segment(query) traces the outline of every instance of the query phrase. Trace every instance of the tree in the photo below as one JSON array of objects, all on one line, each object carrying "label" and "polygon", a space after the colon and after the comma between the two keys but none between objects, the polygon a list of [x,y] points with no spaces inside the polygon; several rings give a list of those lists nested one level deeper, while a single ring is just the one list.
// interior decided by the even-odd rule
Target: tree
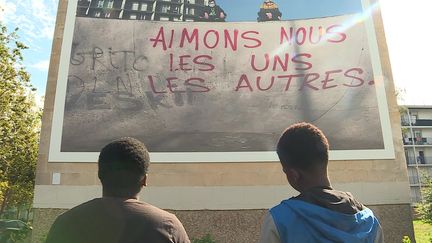
[{"label": "tree", "polygon": [[30,206],[32,201],[35,175],[35,167],[37,159],[40,125],[40,116],[41,112],[36,108],[33,93],[35,90],[30,83],[30,76],[26,71],[23,65],[23,58],[22,51],[28,48],[18,40],[17,29],[10,33],[4,25],[0,21],[0,135],[0,218],[7,207],[13,207]]},{"label": "tree", "polygon": [[423,201],[419,204],[418,205],[417,210],[420,216],[421,220],[425,222],[426,223],[432,224],[432,178],[428,177],[426,177],[426,181],[425,186],[422,190]]}]

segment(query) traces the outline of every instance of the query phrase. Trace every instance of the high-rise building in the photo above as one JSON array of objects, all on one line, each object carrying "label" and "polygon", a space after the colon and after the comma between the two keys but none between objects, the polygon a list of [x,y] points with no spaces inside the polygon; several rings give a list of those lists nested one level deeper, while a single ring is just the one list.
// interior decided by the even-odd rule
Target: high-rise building
[{"label": "high-rise building", "polygon": [[411,201],[414,203],[420,202],[422,199],[421,189],[425,186],[425,177],[432,177],[432,106],[405,106],[401,117],[403,141],[408,170],[409,179],[411,191]]},{"label": "high-rise building", "polygon": [[77,8],[77,16],[83,17],[104,18],[128,19],[139,20],[171,21],[198,21],[203,8],[208,4],[208,0],[79,0]]}]

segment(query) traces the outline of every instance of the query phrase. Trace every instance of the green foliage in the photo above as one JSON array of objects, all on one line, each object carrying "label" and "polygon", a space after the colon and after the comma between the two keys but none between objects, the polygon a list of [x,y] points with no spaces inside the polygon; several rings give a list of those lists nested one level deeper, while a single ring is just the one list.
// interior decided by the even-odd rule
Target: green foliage
[{"label": "green foliage", "polygon": [[24,230],[22,231],[11,232],[5,237],[6,242],[15,243],[21,243],[28,242],[28,240],[31,236],[31,231],[29,230]]},{"label": "green foliage", "polygon": [[403,116],[407,114],[408,108],[406,106],[400,105],[399,104],[398,108],[400,115]]},{"label": "green foliage", "polygon": [[30,206],[32,201],[33,194],[35,165],[37,160],[41,110],[37,110],[32,93],[34,90],[30,83],[30,76],[23,66],[23,58],[22,51],[28,48],[18,40],[17,29],[10,33],[4,25],[0,21],[0,218],[7,207],[15,207]]},{"label": "green foliage", "polygon": [[419,214],[422,221],[429,224],[432,224],[432,178],[428,177],[426,178],[425,179],[425,185],[422,189],[422,194],[423,200],[422,202],[418,204],[417,211]]},{"label": "green foliage", "polygon": [[216,241],[212,238],[210,234],[206,234],[204,237],[200,238],[198,238],[192,239],[192,243],[216,243]]},{"label": "green foliage", "polygon": [[404,236],[402,240],[402,243],[411,243],[411,241],[409,237],[408,236]]},{"label": "green foliage", "polygon": [[4,197],[3,192],[5,192],[8,187],[8,183],[5,181],[0,181],[0,201],[3,201]]},{"label": "green foliage", "polygon": [[414,220],[413,222],[415,234],[416,242],[421,243],[432,243],[432,224],[429,224],[424,222],[420,220]]}]

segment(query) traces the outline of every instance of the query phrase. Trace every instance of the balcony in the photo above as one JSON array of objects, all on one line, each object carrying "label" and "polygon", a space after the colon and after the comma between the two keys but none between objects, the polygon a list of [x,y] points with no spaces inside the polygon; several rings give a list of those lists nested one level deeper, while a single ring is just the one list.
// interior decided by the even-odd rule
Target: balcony
[{"label": "balcony", "polygon": [[406,145],[419,145],[420,147],[423,146],[432,146],[432,137],[418,137],[416,138],[403,138],[403,144]]},{"label": "balcony", "polygon": [[406,145],[413,145],[413,142],[411,138],[403,138],[403,144]]},{"label": "balcony", "polygon": [[416,163],[416,159],[413,157],[406,157],[406,163],[409,165],[415,165]]},{"label": "balcony", "polygon": [[419,183],[419,177],[417,176],[409,176],[409,184],[412,185],[418,185]]},{"label": "balcony", "polygon": [[[411,126],[418,127],[431,127],[432,129],[432,119],[417,119],[412,121],[411,122]],[[401,119],[401,122],[402,126],[410,126],[410,124],[408,120],[406,119]]]},{"label": "balcony", "polygon": [[180,9],[170,9],[164,8],[160,8],[158,9],[157,9],[156,13],[160,15],[173,16],[181,16],[182,14],[180,13]]},{"label": "balcony", "polygon": [[421,198],[417,196],[411,196],[411,201],[413,204],[414,206],[416,203],[420,203],[421,202]]},{"label": "balcony", "polygon": [[408,165],[416,165],[416,159],[419,166],[425,165],[423,166],[432,166],[432,157],[421,157],[419,156],[416,158],[409,156],[411,157],[406,157],[406,161]]},{"label": "balcony", "polygon": [[409,175],[408,177],[410,186],[413,187],[426,187],[428,185],[427,182],[427,177],[420,175],[422,176],[413,175]]},{"label": "balcony", "polygon": [[185,0],[184,2],[187,4],[192,4],[201,5],[205,5],[205,1],[203,0]]},{"label": "balcony", "polygon": [[152,8],[151,10],[151,5],[148,9],[138,10],[126,9],[125,8],[124,13],[135,14],[149,14],[153,13]]},{"label": "balcony", "polygon": [[176,5],[180,5],[183,3],[179,0],[169,0],[171,1],[167,0],[158,0],[156,1],[160,3],[157,4],[163,4]]},{"label": "balcony", "polygon": [[405,119],[401,119],[401,125],[404,126],[410,126],[410,124],[409,120]]},{"label": "balcony", "polygon": [[415,126],[432,126],[432,119],[417,119],[415,122]]}]

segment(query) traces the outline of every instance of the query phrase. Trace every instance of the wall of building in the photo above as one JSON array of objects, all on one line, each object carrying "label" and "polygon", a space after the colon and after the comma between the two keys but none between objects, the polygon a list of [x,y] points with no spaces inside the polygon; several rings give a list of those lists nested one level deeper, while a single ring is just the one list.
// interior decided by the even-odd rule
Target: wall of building
[{"label": "wall of building", "polygon": [[[404,144],[408,169],[408,174],[411,192],[410,193],[412,203],[419,203],[422,199],[422,194],[421,192],[425,182],[425,177],[432,177],[432,106],[406,106],[406,111],[402,118],[402,124],[404,127],[403,131],[405,140]],[[411,117],[411,124],[409,124],[409,114]]]},{"label": "wall of building", "polygon": [[423,129],[422,131],[421,129],[422,136],[428,138],[432,138],[432,129]]},{"label": "wall of building", "polygon": [[[283,199],[295,195],[295,191],[288,186],[279,162],[269,162],[262,163],[238,163],[152,164],[150,168],[149,185],[141,195],[141,199],[162,208],[172,210],[184,223],[191,237],[197,237],[210,233],[220,242],[257,242],[261,221],[266,209],[278,203]],[[392,160],[331,161],[329,167],[330,176],[335,188],[352,192],[356,197],[374,210],[381,221],[385,232],[386,242],[400,242],[404,234],[413,237],[408,180],[402,141],[399,111],[397,106],[388,55],[380,13],[375,12],[375,21],[387,93],[396,157]],[[35,213],[34,241],[39,242],[46,234],[55,217],[63,211],[87,200],[101,195],[101,190],[97,175],[97,163],[48,163],[48,153],[59,59],[60,55],[67,0],[61,0],[60,2],[50,66],[44,112],[34,201]],[[52,185],[52,173],[60,173],[60,185]]]},{"label": "wall of building", "polygon": [[418,115],[418,119],[432,119],[432,109],[411,109],[409,110],[413,113],[417,113]]},{"label": "wall of building", "polygon": [[194,1],[178,0],[167,0],[163,1],[149,0],[80,0],[78,3],[78,11],[77,16],[89,17],[106,18],[132,19],[143,20],[155,20],[178,21],[193,21],[197,20],[203,6],[208,4],[208,0],[198,0]]},{"label": "wall of building", "polygon": [[[220,243],[254,243],[259,241],[260,227],[260,223],[268,210],[259,209],[255,210],[205,210],[177,211],[169,210],[178,217],[183,224],[191,239],[196,238],[200,238],[209,234]],[[412,227],[408,230],[406,225],[399,222],[410,222],[412,219],[411,209],[409,205],[400,204],[402,205],[369,206],[378,216],[381,224],[385,233],[386,242],[401,242],[402,236],[408,234],[412,240]],[[42,226],[38,230],[34,232],[33,238],[35,242],[41,242],[47,236],[47,230],[58,215],[67,210],[63,209],[36,209],[34,225],[38,225]],[[399,212],[395,218],[395,212]]]}]

